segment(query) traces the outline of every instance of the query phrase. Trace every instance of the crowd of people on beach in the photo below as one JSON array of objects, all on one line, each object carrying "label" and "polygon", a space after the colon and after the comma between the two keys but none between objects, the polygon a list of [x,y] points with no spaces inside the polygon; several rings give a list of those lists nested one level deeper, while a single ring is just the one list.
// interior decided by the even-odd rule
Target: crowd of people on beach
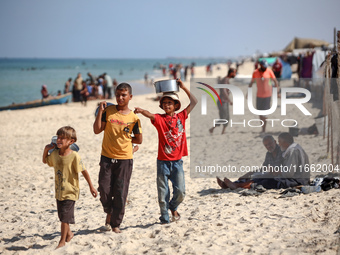
[{"label": "crowd of people on beach", "polygon": [[112,80],[111,76],[106,73],[104,73],[98,76],[94,76],[88,71],[86,80],[83,78],[81,73],[78,73],[76,78],[75,78],[72,87],[72,78],[69,78],[66,82],[64,88],[64,94],[69,93],[67,92],[72,92],[72,102],[81,102],[86,105],[87,100],[98,99],[112,99],[114,91],[118,84],[117,80],[115,79]]},{"label": "crowd of people on beach", "polygon": [[[94,76],[89,71],[85,80],[80,72],[75,79],[69,78],[65,83],[64,87],[63,94],[72,93],[72,102],[80,102],[86,106],[88,100],[101,99],[112,99],[116,87],[117,87],[118,83],[116,79],[112,79],[106,72],[98,76]],[[47,99],[52,96],[48,93],[47,85],[43,84],[41,90],[42,99]],[[63,95],[62,94],[61,90],[58,90],[57,96]]]}]

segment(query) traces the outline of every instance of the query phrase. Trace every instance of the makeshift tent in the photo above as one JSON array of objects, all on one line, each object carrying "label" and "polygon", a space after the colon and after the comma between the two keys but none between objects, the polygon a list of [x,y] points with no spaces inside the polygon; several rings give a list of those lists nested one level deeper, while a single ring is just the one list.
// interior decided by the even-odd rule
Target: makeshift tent
[{"label": "makeshift tent", "polygon": [[294,50],[295,49],[300,49],[313,48],[317,47],[328,46],[330,43],[327,42],[322,40],[313,39],[299,38],[295,37],[284,49],[283,51],[286,52],[290,52]]}]

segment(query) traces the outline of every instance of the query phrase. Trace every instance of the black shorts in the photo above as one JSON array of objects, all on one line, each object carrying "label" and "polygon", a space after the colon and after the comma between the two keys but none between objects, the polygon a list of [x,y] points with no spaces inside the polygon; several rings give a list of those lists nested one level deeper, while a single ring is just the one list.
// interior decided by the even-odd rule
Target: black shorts
[{"label": "black shorts", "polygon": [[280,72],[274,72],[274,74],[277,79],[281,78],[281,76]]},{"label": "black shorts", "polygon": [[61,201],[57,200],[57,207],[59,220],[64,223],[73,224],[75,223],[74,216],[74,209],[75,201],[71,200],[65,200]]},{"label": "black shorts", "polygon": [[256,99],[256,104],[257,110],[266,110],[270,109],[271,97],[262,98],[258,97]]}]

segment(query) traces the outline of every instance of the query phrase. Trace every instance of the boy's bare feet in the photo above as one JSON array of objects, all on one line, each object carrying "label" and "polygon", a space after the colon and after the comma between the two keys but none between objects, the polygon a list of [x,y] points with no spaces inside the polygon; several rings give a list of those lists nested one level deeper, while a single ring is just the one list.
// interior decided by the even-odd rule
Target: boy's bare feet
[{"label": "boy's bare feet", "polygon": [[65,246],[66,242],[65,244],[65,241],[60,241],[57,247],[55,248],[57,249],[62,247]]},{"label": "boy's bare feet", "polygon": [[70,242],[73,237],[74,237],[74,233],[73,232],[69,232],[71,233],[68,233],[66,238],[66,242]]},{"label": "boy's bare feet", "polygon": [[117,227],[113,227],[112,230],[113,232],[117,233],[121,233],[121,230]]},{"label": "boy's bare feet", "polygon": [[234,183],[227,178],[224,178],[224,182],[226,186],[227,185],[231,190],[234,190],[238,188],[250,189],[253,182],[252,180],[242,183]]},{"label": "boy's bare feet", "polygon": [[223,189],[227,189],[228,187],[222,180],[217,177],[216,177],[218,185]]},{"label": "boy's bare feet", "polygon": [[227,178],[224,178],[224,182],[226,186],[232,190],[239,188],[238,187],[237,185],[236,185],[231,181]]},{"label": "boy's bare feet", "polygon": [[107,214],[106,218],[105,225],[100,228],[101,233],[102,232],[111,231],[110,221],[111,217],[111,214]]}]

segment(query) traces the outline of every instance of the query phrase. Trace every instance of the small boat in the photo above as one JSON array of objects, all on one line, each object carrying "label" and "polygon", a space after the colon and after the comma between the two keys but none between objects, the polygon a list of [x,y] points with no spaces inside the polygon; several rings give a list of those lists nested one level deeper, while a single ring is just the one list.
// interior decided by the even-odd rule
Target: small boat
[{"label": "small boat", "polygon": [[25,102],[26,103],[7,105],[9,106],[0,107],[0,111],[7,110],[14,110],[31,108],[45,106],[50,105],[63,104],[69,102],[72,93],[70,91],[69,93],[63,94],[59,96],[48,97],[48,98],[37,100]]}]

